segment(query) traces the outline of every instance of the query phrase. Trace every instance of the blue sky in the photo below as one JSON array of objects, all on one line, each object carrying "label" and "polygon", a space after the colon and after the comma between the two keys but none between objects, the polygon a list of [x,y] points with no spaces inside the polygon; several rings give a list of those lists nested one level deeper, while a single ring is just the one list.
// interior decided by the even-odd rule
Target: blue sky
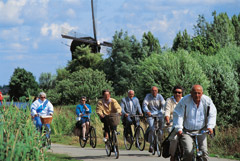
[{"label": "blue sky", "polygon": [[[74,30],[82,34],[93,36],[91,13],[91,0],[0,0],[0,85],[8,85],[15,68],[19,67],[33,73],[37,81],[41,73],[51,72],[52,74],[56,74],[56,69],[65,67],[71,59],[71,54],[69,48],[66,44],[70,45],[71,41],[61,37],[62,27],[66,30]],[[158,38],[161,45],[171,47],[174,38],[177,32],[187,29],[189,34],[193,34],[193,25],[195,25],[199,14],[203,14],[208,22],[213,22],[212,13],[215,9],[217,13],[225,12],[231,17],[240,13],[240,0],[99,0],[95,0],[96,10],[97,36],[100,41],[111,41],[115,31],[128,31],[129,35],[135,35],[140,42],[143,32],[151,31],[154,36]]]}]

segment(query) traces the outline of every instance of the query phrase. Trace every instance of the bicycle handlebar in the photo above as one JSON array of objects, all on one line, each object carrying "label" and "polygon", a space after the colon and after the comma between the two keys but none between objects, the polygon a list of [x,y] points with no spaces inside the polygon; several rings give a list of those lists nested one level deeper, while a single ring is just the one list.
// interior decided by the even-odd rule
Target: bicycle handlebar
[{"label": "bicycle handlebar", "polygon": [[196,133],[186,132],[188,131],[184,132],[184,133],[194,137],[195,136],[199,136],[204,134],[207,133],[209,134],[209,130],[202,130],[201,133]]}]

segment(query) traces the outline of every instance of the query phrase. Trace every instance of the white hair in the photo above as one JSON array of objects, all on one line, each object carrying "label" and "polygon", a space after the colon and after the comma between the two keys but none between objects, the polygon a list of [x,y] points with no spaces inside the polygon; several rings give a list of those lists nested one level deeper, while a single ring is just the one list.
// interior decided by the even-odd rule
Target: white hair
[{"label": "white hair", "polygon": [[130,90],[127,92],[130,93],[132,91],[134,93],[135,93],[134,90]]},{"label": "white hair", "polygon": [[39,95],[40,98],[42,96],[46,97],[46,93],[42,92],[40,92]]}]

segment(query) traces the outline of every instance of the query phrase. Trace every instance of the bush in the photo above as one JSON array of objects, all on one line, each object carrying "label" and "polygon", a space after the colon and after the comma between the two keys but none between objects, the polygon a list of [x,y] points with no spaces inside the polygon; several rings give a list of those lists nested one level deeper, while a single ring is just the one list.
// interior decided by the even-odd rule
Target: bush
[{"label": "bush", "polygon": [[135,77],[136,78],[135,82],[136,82],[135,86],[136,94],[142,100],[147,93],[150,93],[150,88],[153,86],[157,86],[159,89],[159,93],[161,93],[165,99],[172,96],[172,88],[176,85],[180,85],[184,87],[187,95],[190,91],[192,85],[197,84],[201,84],[205,90],[209,87],[209,82],[201,67],[197,61],[193,58],[191,56],[187,51],[182,50],[175,52],[166,52],[160,55],[153,54],[148,58],[141,62],[137,69],[137,73]]},{"label": "bush", "polygon": [[54,105],[55,104],[75,104],[79,101],[81,96],[85,96],[89,99],[93,99],[93,100],[101,96],[102,95],[101,93],[103,89],[108,89],[112,91],[113,91],[112,86],[111,88],[112,83],[106,80],[105,75],[103,72],[89,68],[90,69],[83,69],[79,71],[74,72],[68,75],[66,78],[62,80],[57,83],[55,88],[53,89],[48,91],[48,97]]}]

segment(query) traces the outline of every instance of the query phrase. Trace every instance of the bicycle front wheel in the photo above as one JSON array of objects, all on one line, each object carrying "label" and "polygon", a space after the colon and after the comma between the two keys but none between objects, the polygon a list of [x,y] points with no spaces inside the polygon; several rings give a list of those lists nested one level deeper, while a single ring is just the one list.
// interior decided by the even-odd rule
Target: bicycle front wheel
[{"label": "bicycle front wheel", "polygon": [[91,144],[92,148],[95,148],[96,147],[97,139],[96,135],[96,131],[94,127],[91,127],[90,130],[90,146]]},{"label": "bicycle front wheel", "polygon": [[126,150],[130,150],[132,146],[133,142],[133,140],[130,134],[129,133],[127,134],[124,133],[123,137],[124,135],[124,143]]},{"label": "bicycle front wheel", "polygon": [[79,142],[81,147],[84,148],[86,144],[87,141],[84,141],[81,135],[79,137]]},{"label": "bicycle front wheel", "polygon": [[115,158],[118,159],[119,158],[119,154],[118,143],[116,131],[113,131],[113,136],[112,134],[113,138],[113,149],[115,153]]},{"label": "bicycle front wheel", "polygon": [[109,140],[105,143],[105,147],[106,153],[108,157],[111,156],[111,148],[112,146],[110,141]]},{"label": "bicycle front wheel", "polygon": [[135,132],[136,144],[137,148],[141,151],[143,151],[145,147],[145,146],[144,131],[142,127],[140,126],[138,126]]}]

